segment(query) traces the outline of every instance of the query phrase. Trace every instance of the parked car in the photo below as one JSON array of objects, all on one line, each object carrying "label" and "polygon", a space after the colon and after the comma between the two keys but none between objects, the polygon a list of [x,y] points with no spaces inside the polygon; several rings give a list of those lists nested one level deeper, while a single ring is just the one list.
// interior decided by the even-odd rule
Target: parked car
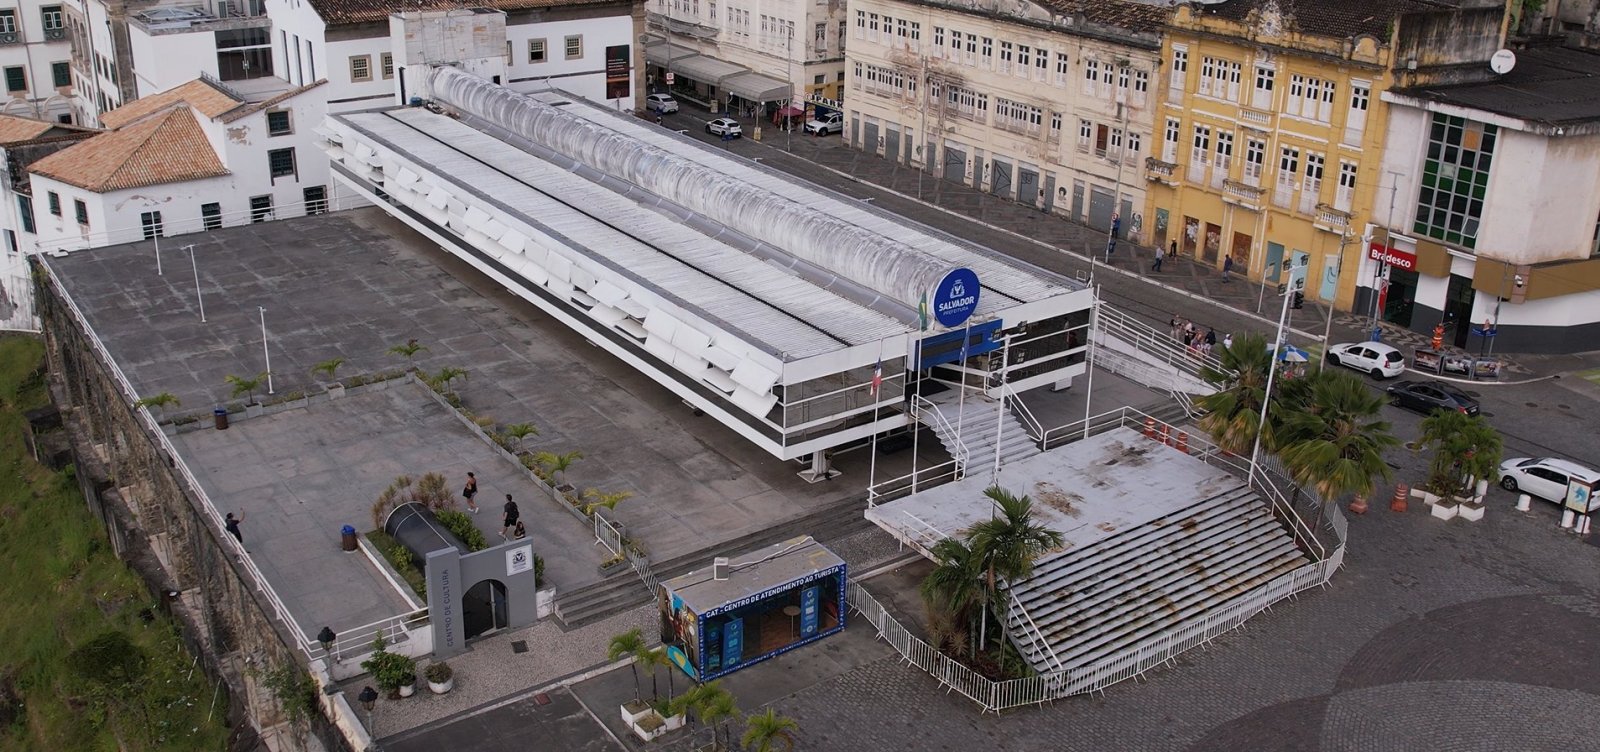
[{"label": "parked car", "polygon": [[1345,366],[1356,370],[1371,373],[1376,379],[1397,376],[1405,370],[1404,357],[1399,350],[1390,345],[1374,342],[1358,342],[1335,345],[1329,348],[1325,357],[1330,364]]},{"label": "parked car", "polygon": [[1412,381],[1399,383],[1389,387],[1387,391],[1391,402],[1395,406],[1427,414],[1440,409],[1457,411],[1469,415],[1477,415],[1480,410],[1479,402],[1455,386],[1446,382],[1435,381]]},{"label": "parked car", "polygon": [[820,115],[806,123],[803,127],[803,132],[820,136],[833,133],[841,133],[843,128],[842,114],[838,112],[829,112]]},{"label": "parked car", "polygon": [[658,93],[648,95],[646,99],[646,109],[663,114],[669,114],[679,112],[679,103],[669,94]]},{"label": "parked car", "polygon": [[1600,472],[1563,459],[1555,458],[1532,458],[1522,457],[1504,460],[1500,466],[1502,488],[1514,492],[1521,492],[1560,504],[1565,500],[1570,479],[1575,477],[1593,484],[1600,484]]},{"label": "parked car", "polygon": [[730,118],[717,118],[706,123],[706,132],[714,134],[729,137],[740,137],[742,134],[742,128],[738,122]]}]

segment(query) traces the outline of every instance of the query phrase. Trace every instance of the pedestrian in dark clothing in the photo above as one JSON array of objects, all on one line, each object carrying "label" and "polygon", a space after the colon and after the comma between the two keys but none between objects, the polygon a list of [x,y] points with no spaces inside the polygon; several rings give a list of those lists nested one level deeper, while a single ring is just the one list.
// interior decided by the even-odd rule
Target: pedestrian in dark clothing
[{"label": "pedestrian in dark clothing", "polygon": [[1227,283],[1231,281],[1230,277],[1233,269],[1234,263],[1232,255],[1225,257],[1222,273],[1222,282]]},{"label": "pedestrian in dark clothing", "polygon": [[239,525],[243,520],[243,514],[236,518],[232,512],[225,514],[225,530],[233,536],[243,547],[242,534]]},{"label": "pedestrian in dark clothing", "polygon": [[1178,245],[1176,241],[1171,241],[1170,246],[1169,255],[1175,258],[1178,256]]},{"label": "pedestrian in dark clothing", "polygon": [[1154,250],[1154,260],[1151,268],[1151,272],[1160,272],[1161,270],[1164,258],[1164,251],[1158,245]]},{"label": "pedestrian in dark clothing", "polygon": [[513,500],[512,495],[508,493],[506,496],[506,501],[503,510],[503,527],[501,533],[502,538],[509,539],[509,532],[515,528],[519,522],[520,516],[519,510],[517,505]]},{"label": "pedestrian in dark clothing", "polygon": [[513,530],[512,538],[519,540],[526,538],[527,534],[524,522],[518,519]]},{"label": "pedestrian in dark clothing", "polygon": [[466,482],[462,492],[471,513],[476,514],[481,510],[475,502],[475,497],[478,492],[478,485],[474,472],[468,472]]},{"label": "pedestrian in dark clothing", "polygon": [[1217,339],[1214,328],[1208,328],[1204,340],[1208,348],[1215,346]]}]

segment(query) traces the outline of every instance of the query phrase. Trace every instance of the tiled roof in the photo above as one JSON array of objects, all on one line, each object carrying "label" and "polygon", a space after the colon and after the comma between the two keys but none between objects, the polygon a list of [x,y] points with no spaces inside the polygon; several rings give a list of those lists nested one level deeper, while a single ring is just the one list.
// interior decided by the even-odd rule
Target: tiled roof
[{"label": "tiled roof", "polygon": [[152,113],[179,103],[187,103],[207,118],[216,118],[234,109],[244,105],[245,101],[212,85],[200,78],[163,92],[134,100],[119,108],[100,116],[101,124],[108,128],[119,128]]},{"label": "tiled roof", "polygon": [[[318,14],[328,25],[372,22],[386,19],[391,13],[403,11],[462,9],[463,5],[455,0],[408,0],[404,3],[393,0],[308,0]],[[484,0],[474,3],[472,7],[482,7],[508,11],[557,7],[612,4],[619,0]]]},{"label": "tiled roof", "polygon": [[1508,116],[1555,128],[1600,123],[1600,54],[1590,50],[1561,47],[1543,47],[1518,50],[1515,67],[1508,73],[1486,82],[1429,86],[1396,90],[1397,94],[1423,100]]},{"label": "tiled roof", "polygon": [[28,171],[98,193],[225,175],[229,173],[220,161],[189,106],[179,104],[117,130],[100,134],[34,162]]},{"label": "tiled roof", "polygon": [[1252,11],[1275,4],[1288,24],[1292,16],[1294,26],[1304,33],[1342,38],[1365,34],[1384,38],[1390,21],[1406,13],[1429,10],[1449,10],[1460,6],[1453,0],[1227,0],[1217,4],[1195,6],[1199,14],[1212,15],[1246,23]]},{"label": "tiled roof", "polygon": [[1059,14],[1081,16],[1088,22],[1121,28],[1136,32],[1155,31],[1165,24],[1173,11],[1173,7],[1131,0],[1033,0],[1037,5]]},{"label": "tiled roof", "polygon": [[54,123],[0,114],[0,144],[7,144],[34,139],[46,133],[54,127]]}]

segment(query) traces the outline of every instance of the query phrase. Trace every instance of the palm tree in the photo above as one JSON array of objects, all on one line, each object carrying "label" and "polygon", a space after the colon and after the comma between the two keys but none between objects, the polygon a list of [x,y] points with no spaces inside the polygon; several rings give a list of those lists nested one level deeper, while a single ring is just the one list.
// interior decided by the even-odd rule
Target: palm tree
[{"label": "palm tree", "polygon": [[462,378],[467,376],[467,370],[450,366],[444,366],[431,380],[432,383],[441,389],[448,389],[452,381],[458,378]]},{"label": "palm tree", "polygon": [[655,651],[646,646],[642,639],[632,653],[634,665],[649,672],[652,682],[652,700],[658,699],[659,693],[656,672],[657,667],[665,663],[670,664],[665,655],[665,651]]},{"label": "palm tree", "polygon": [[532,435],[539,435],[538,429],[532,423],[519,423],[505,426],[504,433],[509,436],[516,439],[518,448],[520,450],[526,437]]},{"label": "palm tree", "polygon": [[535,463],[543,467],[546,473],[550,475],[551,480],[558,485],[562,484],[562,474],[574,463],[583,457],[580,451],[576,450],[562,454],[556,454],[548,452],[539,452],[534,457]]},{"label": "palm tree", "polygon": [[746,730],[741,740],[742,746],[754,752],[772,752],[775,741],[782,741],[786,750],[793,750],[794,746],[793,732],[798,730],[798,724],[794,719],[777,715],[773,708],[769,707],[764,712],[746,717]]},{"label": "palm tree", "polygon": [[415,355],[420,352],[428,349],[427,347],[418,343],[416,339],[410,339],[406,343],[390,347],[387,352],[396,355],[405,357],[408,362],[408,370],[415,370],[414,359]]},{"label": "palm tree", "polygon": [[709,725],[713,728],[713,746],[717,749],[723,748],[720,731],[721,721],[734,718],[738,711],[732,694],[719,686],[714,689],[708,689],[696,711],[702,724]]},{"label": "palm tree", "polygon": [[953,621],[967,624],[968,635],[975,612],[973,607],[981,601],[983,593],[984,569],[983,562],[966,543],[959,539],[947,538],[938,542],[931,551],[937,563],[920,584],[919,590],[926,602],[945,611]]},{"label": "palm tree", "polygon": [[249,394],[248,404],[255,403],[254,393],[266,380],[267,374],[263,372],[253,377],[243,377],[235,375],[225,375],[225,382],[232,386],[231,396],[235,398],[243,394]]},{"label": "palm tree", "polygon": [[[1218,391],[1195,400],[1195,405],[1207,412],[1197,423],[1222,449],[1237,454],[1248,453],[1255,441],[1270,372],[1273,366],[1273,355],[1264,336],[1254,333],[1247,333],[1237,338],[1231,346],[1216,351],[1223,370],[1207,365],[1201,371],[1201,378],[1216,387]],[[1266,438],[1271,437],[1270,426]]]},{"label": "palm tree", "polygon": [[343,357],[335,357],[315,364],[311,369],[312,374],[322,374],[330,381],[336,380],[336,373],[345,361]]},{"label": "palm tree", "polygon": [[135,403],[135,407],[155,408],[164,418],[165,409],[172,406],[176,406],[181,404],[179,398],[169,392],[161,392],[161,393],[140,399]]},{"label": "palm tree", "polygon": [[[996,607],[998,579],[1013,580],[1024,578],[1031,574],[1035,560],[1047,552],[1063,545],[1063,535],[1031,519],[1032,499],[1025,495],[1018,497],[996,485],[986,490],[984,494],[998,506],[999,516],[975,524],[968,530],[967,538],[975,556],[981,561],[985,575],[985,603],[987,607]],[[980,642],[986,645],[986,626],[988,620],[986,616],[980,624]]]},{"label": "palm tree", "polygon": [[1438,496],[1445,497],[1461,494],[1472,486],[1477,479],[1492,476],[1498,468],[1503,447],[1501,436],[1479,415],[1470,415],[1457,411],[1440,409],[1435,411],[1422,421],[1419,445],[1434,451],[1425,488]]},{"label": "palm tree", "polygon": [[611,638],[608,644],[607,661],[615,661],[625,657],[633,658],[630,664],[635,685],[635,701],[640,698],[640,682],[638,670],[639,665],[636,656],[645,649],[645,643],[640,628],[634,628]]},{"label": "palm tree", "polygon": [[634,496],[630,491],[605,492],[592,488],[584,490],[583,497],[586,501],[583,510],[586,514],[592,516],[597,508],[603,507],[612,512],[619,503]]},{"label": "palm tree", "polygon": [[1284,415],[1277,434],[1280,456],[1296,483],[1315,489],[1325,506],[1348,492],[1364,497],[1373,491],[1375,477],[1390,478],[1393,474],[1383,459],[1383,451],[1398,444],[1387,421],[1378,419],[1385,398],[1367,387],[1360,377],[1341,371],[1323,371],[1306,377],[1298,389],[1305,397],[1299,408]]}]

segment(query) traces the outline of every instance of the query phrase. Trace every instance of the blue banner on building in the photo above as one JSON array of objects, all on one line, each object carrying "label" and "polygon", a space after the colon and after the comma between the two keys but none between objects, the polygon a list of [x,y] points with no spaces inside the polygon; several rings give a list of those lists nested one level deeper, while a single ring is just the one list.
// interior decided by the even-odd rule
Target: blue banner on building
[{"label": "blue banner on building", "polygon": [[742,659],[742,619],[736,618],[726,622],[723,635],[723,667],[729,667],[737,665]]},{"label": "blue banner on building", "polygon": [[953,328],[962,325],[976,310],[980,292],[978,278],[974,272],[964,267],[959,267],[949,271],[940,281],[936,287],[933,297],[933,311],[935,319],[939,324],[947,328]]},{"label": "blue banner on building", "polygon": [[800,637],[804,639],[816,636],[819,626],[819,605],[820,587],[810,587],[801,592]]}]

